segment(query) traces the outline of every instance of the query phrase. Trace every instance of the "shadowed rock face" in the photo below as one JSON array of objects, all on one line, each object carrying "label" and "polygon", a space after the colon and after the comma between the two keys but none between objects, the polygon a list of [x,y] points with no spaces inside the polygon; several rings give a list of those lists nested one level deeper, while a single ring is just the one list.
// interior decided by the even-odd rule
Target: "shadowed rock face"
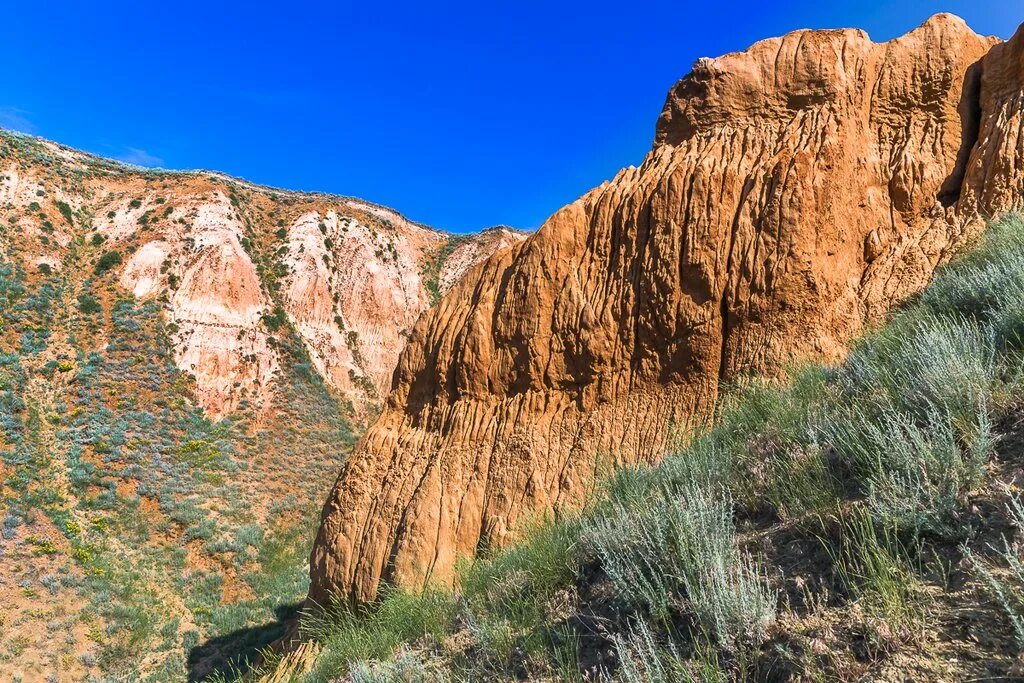
[{"label": "shadowed rock face", "polygon": [[793,359],[841,357],[845,343],[871,320],[925,284],[936,266],[981,227],[981,217],[1019,205],[1022,185],[1022,35],[1005,45],[976,35],[958,18],[940,14],[903,38],[876,45],[862,31],[802,31],[758,43],[745,52],[700,61],[671,91],[659,120],[654,146],[639,168],[630,168],[552,216],[536,235],[477,266],[435,308],[420,318],[399,363],[386,408],[351,456],[328,499],[312,556],[310,599],[322,604],[333,594],[362,602],[373,598],[381,581],[414,587],[450,578],[457,557],[508,541],[523,517],[580,503],[605,465],[647,461],[660,455],[667,426],[708,415],[716,400],[720,381],[748,372],[774,374]]}]

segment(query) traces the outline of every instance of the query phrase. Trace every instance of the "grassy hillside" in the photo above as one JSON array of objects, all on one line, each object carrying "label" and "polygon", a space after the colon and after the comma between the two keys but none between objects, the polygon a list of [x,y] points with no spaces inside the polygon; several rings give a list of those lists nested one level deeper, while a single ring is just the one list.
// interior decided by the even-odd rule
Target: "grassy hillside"
[{"label": "grassy hillside", "polygon": [[275,638],[308,591],[308,557],[324,499],[362,425],[374,416],[406,334],[420,312],[477,261],[522,237],[508,230],[454,236],[414,223],[390,209],[354,198],[276,190],[215,173],[165,171],[127,166],[39,139],[0,129],[0,605],[0,681],[199,679]]},{"label": "grassy hillside", "polygon": [[[37,239],[50,241],[59,220],[83,229],[59,249],[60,261],[31,266],[30,249],[17,225],[25,213],[15,205],[0,207],[0,595],[0,669],[6,680],[184,680],[227,665],[239,652],[277,637],[276,619],[291,612],[307,591],[307,557],[322,501],[354,438],[344,408],[312,369],[303,346],[287,324],[276,334],[283,363],[278,404],[265,411],[243,410],[224,422],[209,421],[195,401],[191,379],[176,368],[161,300],[137,301],[115,283],[119,253],[99,238],[85,239],[88,215],[77,215],[57,200],[59,214],[29,207],[47,218]],[[39,201],[52,208],[48,192],[39,189]]]},{"label": "grassy hillside", "polygon": [[263,668],[278,671],[275,680],[328,681],[347,673],[353,681],[470,680],[656,681],[893,679],[960,680],[1018,676],[1024,671],[1018,653],[1024,646],[1024,505],[1017,492],[1024,473],[1024,216],[1011,215],[993,224],[975,250],[939,272],[932,285],[879,330],[858,341],[841,367],[810,366],[794,371],[788,384],[747,383],[725,399],[713,425],[690,437],[656,467],[618,472],[601,490],[586,511],[557,522],[540,524],[517,546],[463,567],[455,591],[435,589],[419,596],[391,590],[377,605],[358,613],[336,607],[303,619],[303,628],[316,644]]}]

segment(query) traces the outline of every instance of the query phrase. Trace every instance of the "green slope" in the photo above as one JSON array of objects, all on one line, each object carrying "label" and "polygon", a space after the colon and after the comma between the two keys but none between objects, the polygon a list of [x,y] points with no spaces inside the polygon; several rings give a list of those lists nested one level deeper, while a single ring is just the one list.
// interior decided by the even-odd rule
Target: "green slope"
[{"label": "green slope", "polygon": [[15,240],[0,226],[0,499],[3,520],[0,571],[25,604],[13,605],[0,622],[0,671],[16,671],[26,646],[22,633],[45,628],[49,672],[88,673],[100,680],[183,680],[227,665],[240,651],[262,645],[281,633],[276,621],[305,597],[308,581],[307,559],[323,496],[354,440],[344,409],[313,372],[299,339],[287,329],[281,331],[281,399],[269,424],[244,411],[220,423],[209,421],[194,401],[189,379],[175,367],[159,301],[138,302],[115,285],[113,271],[85,267],[103,246],[73,241],[60,267],[25,273]]}]

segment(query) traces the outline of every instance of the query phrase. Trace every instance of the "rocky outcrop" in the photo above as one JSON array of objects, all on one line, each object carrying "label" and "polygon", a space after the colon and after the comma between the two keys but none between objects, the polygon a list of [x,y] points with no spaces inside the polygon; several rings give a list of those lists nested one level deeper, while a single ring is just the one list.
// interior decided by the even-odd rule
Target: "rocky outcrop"
[{"label": "rocky outcrop", "polygon": [[481,262],[495,252],[514,245],[523,239],[522,233],[506,226],[496,226],[482,231],[465,239],[458,240],[451,245],[451,250],[439,265],[438,280],[438,293],[447,292],[473,265]]},{"label": "rocky outcrop", "polygon": [[976,35],[958,18],[940,14],[906,36],[876,45],[861,30],[801,31],[758,43],[745,52],[701,61],[669,92],[652,149],[638,169],[632,167],[553,215],[535,235],[479,265],[414,326],[384,410],[350,457],[327,501],[312,556],[310,600],[322,604],[333,597],[369,601],[383,582],[412,586],[450,579],[457,558],[508,541],[525,517],[577,504],[591,491],[597,473],[609,465],[647,461],[661,456],[666,426],[706,417],[716,401],[720,382],[748,372],[775,374],[794,359],[840,357],[849,338],[926,282],[936,266],[981,227],[983,218],[1021,203],[1022,34],[1006,45]]},{"label": "rocky outcrop", "polygon": [[0,204],[24,210],[11,243],[19,245],[28,271],[44,263],[56,269],[78,239],[82,258],[90,264],[111,251],[124,259],[114,272],[120,287],[138,298],[163,301],[176,364],[193,378],[196,398],[210,416],[218,419],[243,407],[261,409],[276,397],[281,365],[279,343],[285,321],[291,324],[320,376],[363,417],[379,407],[411,327],[440,291],[446,291],[468,268],[500,248],[522,239],[524,234],[507,230],[500,241],[490,230],[477,235],[450,235],[409,221],[395,211],[355,199],[273,190],[211,173],[156,172],[133,169],[45,141],[0,132]]}]

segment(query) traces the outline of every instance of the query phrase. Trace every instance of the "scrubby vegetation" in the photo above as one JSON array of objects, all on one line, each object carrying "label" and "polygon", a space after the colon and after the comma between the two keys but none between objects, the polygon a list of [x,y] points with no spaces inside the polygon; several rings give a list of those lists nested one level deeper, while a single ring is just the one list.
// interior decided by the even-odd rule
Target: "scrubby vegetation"
[{"label": "scrubby vegetation", "polygon": [[96,275],[102,275],[116,266],[120,265],[124,259],[118,251],[109,251],[102,255],[97,262],[94,269]]},{"label": "scrubby vegetation", "polygon": [[528,531],[522,544],[463,566],[454,590],[432,589],[422,594],[388,590],[377,604],[357,612],[335,605],[305,616],[301,627],[316,646],[283,662],[269,656],[264,671],[279,666],[290,681],[329,681],[346,674],[354,681],[508,680],[512,679],[658,681],[781,680],[798,673],[802,680],[858,679],[872,675],[921,680],[1012,677],[1021,673],[1017,652],[1024,643],[1024,513],[1014,488],[1024,461],[1024,430],[1021,426],[1024,350],[1024,218],[1016,214],[994,223],[973,251],[941,270],[932,285],[877,330],[863,337],[840,366],[795,368],[787,382],[745,381],[726,396],[709,427],[687,435],[659,465],[615,473],[585,511]]},{"label": "scrubby vegetation", "polygon": [[[35,204],[32,217],[14,203],[0,205],[0,560],[0,593],[6,602],[0,613],[0,671],[26,679],[175,681],[201,677],[243,661],[239,658],[276,638],[308,588],[306,562],[324,495],[355,438],[345,408],[326,388],[297,337],[285,322],[278,325],[275,343],[282,365],[275,404],[260,413],[248,406],[220,423],[207,419],[195,401],[190,379],[175,367],[161,300],[138,301],[116,285],[117,267],[138,246],[122,239],[117,251],[105,250],[87,210],[72,211],[67,203]],[[44,220],[48,214],[61,226],[81,228],[51,252],[55,267],[31,267],[36,251],[16,227],[19,220]],[[34,141],[1,137],[0,157],[25,158],[53,172],[45,186],[74,187],[83,177],[68,174]],[[29,670],[26,659],[46,666]]]},{"label": "scrubby vegetation", "polygon": [[441,300],[441,285],[440,276],[443,263],[457,248],[467,240],[467,236],[457,235],[448,235],[446,241],[442,243],[424,268],[422,274],[425,288],[430,298],[431,306],[435,305]]}]

